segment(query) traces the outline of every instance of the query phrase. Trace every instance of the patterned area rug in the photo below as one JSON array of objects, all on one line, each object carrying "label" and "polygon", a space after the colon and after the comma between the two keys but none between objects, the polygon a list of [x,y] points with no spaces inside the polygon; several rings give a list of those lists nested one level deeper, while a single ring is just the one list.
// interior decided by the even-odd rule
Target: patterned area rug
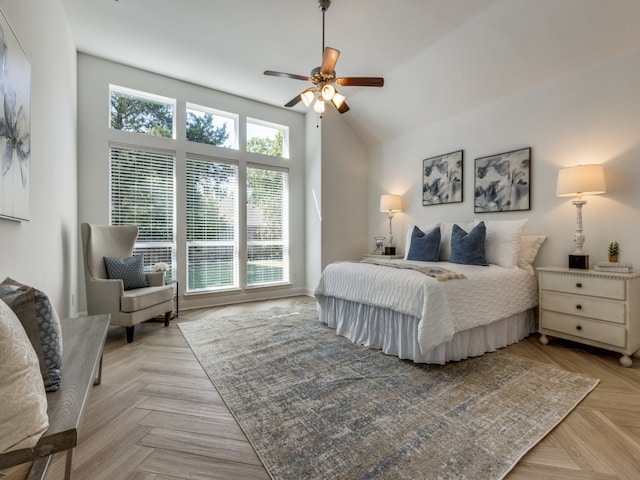
[{"label": "patterned area rug", "polygon": [[315,305],[287,309],[280,308],[237,316],[209,318],[179,325],[186,340],[239,423],[274,479],[502,479],[520,458],[560,422],[596,385],[599,381],[501,351],[442,366],[418,365],[354,344],[319,322]]}]

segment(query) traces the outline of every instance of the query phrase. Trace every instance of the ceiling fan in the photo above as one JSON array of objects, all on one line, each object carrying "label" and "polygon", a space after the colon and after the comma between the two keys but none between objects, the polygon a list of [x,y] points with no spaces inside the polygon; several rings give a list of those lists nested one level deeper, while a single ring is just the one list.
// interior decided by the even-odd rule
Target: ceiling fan
[{"label": "ceiling fan", "polygon": [[293,107],[301,101],[308,107],[313,105],[314,110],[321,115],[325,110],[325,102],[330,102],[341,115],[350,109],[345,100],[345,96],[338,92],[336,86],[352,86],[381,87],[385,84],[383,77],[337,77],[334,69],[340,54],[339,50],[324,45],[325,29],[325,13],[331,4],[330,0],[318,0],[318,5],[322,12],[322,45],[323,53],[321,65],[313,69],[309,76],[299,75],[268,70],[264,72],[264,75],[284,77],[312,82],[313,86],[303,91],[287,103],[284,107]]}]

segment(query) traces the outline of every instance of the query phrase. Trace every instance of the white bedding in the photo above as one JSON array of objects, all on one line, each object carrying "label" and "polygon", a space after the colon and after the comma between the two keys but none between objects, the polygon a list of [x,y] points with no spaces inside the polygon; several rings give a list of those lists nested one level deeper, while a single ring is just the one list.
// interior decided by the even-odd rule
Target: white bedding
[{"label": "white bedding", "polygon": [[[427,352],[444,343],[452,340],[457,333],[494,322],[535,307],[538,303],[537,284],[535,278],[525,270],[518,268],[506,268],[494,265],[486,266],[473,266],[439,262],[430,264],[464,274],[467,278],[440,281],[416,271],[355,262],[338,262],[326,266],[315,292],[316,297],[333,297],[375,307],[383,308],[418,318],[418,342],[422,352]],[[388,260],[392,262],[413,263],[417,265],[428,265],[428,263],[403,260]]]}]

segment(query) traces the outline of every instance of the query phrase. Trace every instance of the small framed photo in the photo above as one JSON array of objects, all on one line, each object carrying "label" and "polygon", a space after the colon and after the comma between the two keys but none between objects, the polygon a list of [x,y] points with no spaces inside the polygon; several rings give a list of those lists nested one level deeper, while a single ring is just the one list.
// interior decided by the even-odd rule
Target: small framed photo
[{"label": "small framed photo", "polygon": [[518,150],[475,159],[474,213],[530,210],[530,175],[531,147]]},{"label": "small framed photo", "polygon": [[385,237],[374,237],[374,249],[371,254],[377,254],[381,255],[384,254],[384,243]]},{"label": "small framed photo", "polygon": [[422,171],[423,186],[422,193],[422,202],[423,206],[462,202],[463,183],[463,150],[457,151],[435,157],[428,158],[423,160]]}]

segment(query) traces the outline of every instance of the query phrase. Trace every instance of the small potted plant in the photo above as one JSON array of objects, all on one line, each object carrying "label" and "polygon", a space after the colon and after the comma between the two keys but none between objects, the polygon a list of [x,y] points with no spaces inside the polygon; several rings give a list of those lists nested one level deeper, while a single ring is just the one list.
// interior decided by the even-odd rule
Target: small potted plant
[{"label": "small potted plant", "polygon": [[166,274],[169,269],[169,265],[166,263],[162,262],[158,262],[153,265],[153,271],[156,272],[162,272],[163,274],[163,280],[166,276]]},{"label": "small potted plant", "polygon": [[617,242],[611,242],[609,246],[608,253],[610,263],[611,262],[618,262],[619,252],[620,252],[619,243]]}]

